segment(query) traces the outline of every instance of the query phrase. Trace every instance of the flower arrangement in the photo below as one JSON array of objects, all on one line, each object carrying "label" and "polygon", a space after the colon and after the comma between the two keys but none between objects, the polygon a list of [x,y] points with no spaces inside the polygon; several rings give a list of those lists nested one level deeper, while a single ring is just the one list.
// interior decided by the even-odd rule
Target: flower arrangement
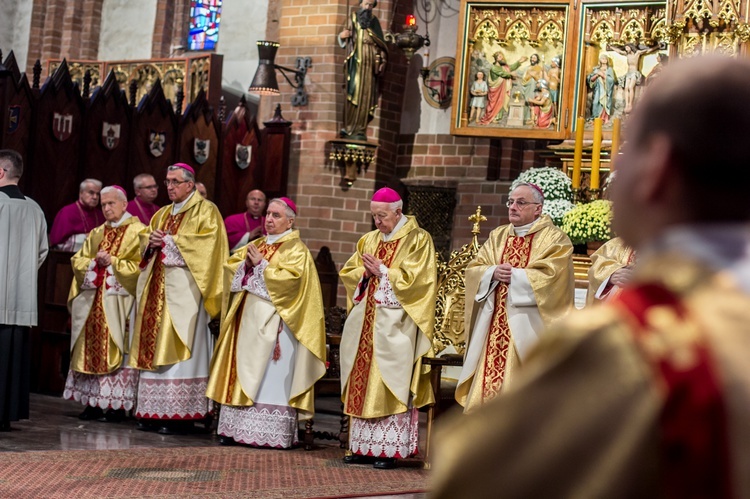
[{"label": "flower arrangement", "polygon": [[611,232],[611,205],[610,201],[604,200],[596,200],[589,203],[581,204],[576,205],[573,209],[564,215],[561,228],[570,238],[574,245],[579,244],[596,241],[607,241],[612,237]]},{"label": "flower arrangement", "polygon": [[564,215],[576,206],[570,201],[566,199],[555,199],[550,201],[545,200],[542,212],[550,217],[555,225],[560,227],[562,223]]},{"label": "flower arrangement", "polygon": [[570,178],[564,173],[556,168],[548,167],[532,168],[521,173],[517,179],[511,185],[510,191],[516,188],[518,184],[523,182],[536,184],[542,189],[545,199],[545,206],[548,201],[559,200],[563,200],[572,201],[572,184]]}]

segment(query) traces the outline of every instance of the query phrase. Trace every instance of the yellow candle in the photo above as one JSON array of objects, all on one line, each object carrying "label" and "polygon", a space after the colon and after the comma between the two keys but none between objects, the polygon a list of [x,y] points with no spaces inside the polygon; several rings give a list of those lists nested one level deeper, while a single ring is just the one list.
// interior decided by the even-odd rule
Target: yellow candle
[{"label": "yellow candle", "polygon": [[619,151],[620,133],[621,122],[620,118],[615,118],[613,121],[613,129],[611,142],[610,165],[610,172],[614,171],[615,164],[615,160],[617,157]]},{"label": "yellow candle", "polygon": [[572,180],[572,187],[576,189],[580,188],[581,180],[581,171],[583,147],[584,121],[584,117],[579,117],[577,120],[573,167]]},{"label": "yellow candle", "polygon": [[591,166],[590,189],[599,189],[600,179],[599,173],[600,165],[602,130],[602,118],[595,118],[594,123],[593,145],[591,162]]}]

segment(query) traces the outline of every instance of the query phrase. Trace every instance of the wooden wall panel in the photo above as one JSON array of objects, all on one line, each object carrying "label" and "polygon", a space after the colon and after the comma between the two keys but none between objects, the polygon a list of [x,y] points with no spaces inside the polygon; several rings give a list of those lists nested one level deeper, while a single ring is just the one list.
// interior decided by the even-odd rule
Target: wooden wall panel
[{"label": "wooden wall panel", "polygon": [[[255,116],[251,116],[244,96],[230,116],[224,128],[222,168],[221,173],[222,182],[220,186],[221,193],[219,209],[227,215],[246,211],[245,200],[247,194],[250,190],[263,187],[262,180],[262,172],[263,162],[260,153],[260,133]],[[250,146],[250,163],[244,168],[239,167],[236,160],[237,146]]]},{"label": "wooden wall panel", "polygon": [[[90,102],[87,112],[83,142],[84,153],[82,158],[83,162],[81,175],[85,178],[96,178],[102,181],[105,186],[115,184],[126,188],[129,193],[133,195],[132,177],[128,177],[127,169],[121,166],[129,164],[129,143],[131,131],[132,110],[129,105],[125,96],[116,80],[114,73],[110,72],[102,86],[96,90]],[[111,139],[105,140],[102,133],[106,122],[113,135]]]},{"label": "wooden wall panel", "polygon": [[[129,192],[132,192],[132,180],[137,174],[146,173],[153,175],[159,187],[159,194],[156,200],[156,204],[163,205],[169,203],[166,189],[163,184],[166,177],[166,168],[175,162],[175,153],[178,141],[177,122],[172,106],[165,97],[161,85],[158,80],[153,88],[141,101],[134,115],[130,146],[130,161],[126,167]],[[151,138],[152,133],[164,134],[165,140],[163,153],[156,157],[150,150]]]},{"label": "wooden wall panel", "polygon": [[42,87],[37,107],[34,114],[34,126],[32,132],[34,139],[34,145],[29,155],[30,170],[34,174],[28,185],[28,194],[39,203],[45,213],[49,227],[60,208],[78,199],[78,188],[81,178],[80,173],[81,139],[83,132],[84,103],[79,91],[73,84],[67,69],[67,65],[63,64],[53,76]]},{"label": "wooden wall panel", "polygon": [[[178,152],[178,161],[186,163],[193,167],[196,173],[196,180],[205,183],[209,199],[215,202],[218,198],[222,197],[222,193],[216,189],[217,183],[218,166],[221,156],[220,127],[211,107],[207,101],[205,93],[201,90],[194,102],[188,106],[183,116],[180,129],[180,142]],[[208,142],[208,155],[204,162],[199,162],[196,152],[196,140]]]}]

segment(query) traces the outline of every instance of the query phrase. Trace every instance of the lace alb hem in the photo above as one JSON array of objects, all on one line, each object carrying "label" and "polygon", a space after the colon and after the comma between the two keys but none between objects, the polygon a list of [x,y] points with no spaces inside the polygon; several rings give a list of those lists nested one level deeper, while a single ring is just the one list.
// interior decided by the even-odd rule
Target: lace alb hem
[{"label": "lace alb hem", "polygon": [[136,417],[140,418],[163,419],[202,419],[208,414],[208,400],[205,395],[208,382],[208,378],[195,378],[193,379],[141,379],[138,387],[137,398],[137,408]]},{"label": "lace alb hem", "polygon": [[379,418],[369,419],[351,418],[350,448],[353,453],[368,456],[392,458],[405,458],[418,454],[418,410],[414,408],[403,413]]},{"label": "lace alb hem", "polygon": [[247,445],[278,448],[289,448],[298,443],[298,426],[296,410],[292,407],[266,404],[256,404],[250,407],[243,407],[222,405],[217,431],[219,435],[230,437],[236,441]]},{"label": "lace alb hem", "polygon": [[139,377],[139,370],[129,368],[121,368],[113,373],[105,375],[94,375],[81,373],[69,370],[63,395],[63,399],[73,400],[92,407],[99,407],[103,409],[121,409],[130,410],[134,408]]}]

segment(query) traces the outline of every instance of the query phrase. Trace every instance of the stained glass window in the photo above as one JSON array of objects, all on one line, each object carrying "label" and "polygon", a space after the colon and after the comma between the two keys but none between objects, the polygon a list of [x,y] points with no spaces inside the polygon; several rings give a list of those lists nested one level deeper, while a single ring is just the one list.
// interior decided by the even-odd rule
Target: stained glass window
[{"label": "stained glass window", "polygon": [[222,0],[191,0],[190,5],[190,20],[188,40],[188,44],[189,50],[213,50],[218,42],[218,38]]}]

